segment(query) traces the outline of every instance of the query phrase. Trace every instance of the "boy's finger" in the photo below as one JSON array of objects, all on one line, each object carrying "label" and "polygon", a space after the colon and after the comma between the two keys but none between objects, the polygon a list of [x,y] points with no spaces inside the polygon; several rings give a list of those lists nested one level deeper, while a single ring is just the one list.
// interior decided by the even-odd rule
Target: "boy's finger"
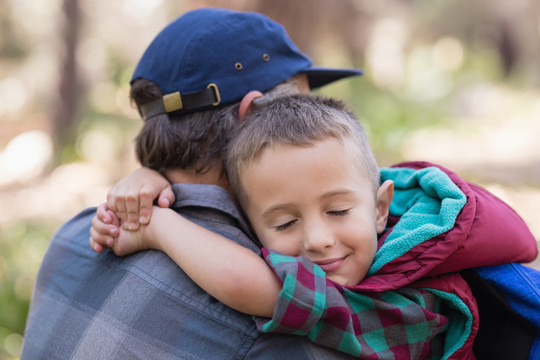
[{"label": "boy's finger", "polygon": [[106,248],[110,248],[114,246],[115,242],[114,238],[104,235],[96,230],[93,226],[91,229],[90,227],[90,244],[94,250],[96,249],[96,245],[99,245],[102,249]]},{"label": "boy's finger", "polygon": [[126,202],[124,197],[117,195],[115,201],[117,210],[116,211],[117,217],[119,218],[121,226],[125,229],[128,229],[127,215],[127,211]]},{"label": "boy's finger", "polygon": [[98,234],[102,236],[106,236],[113,237],[118,236],[119,231],[117,226],[109,224],[107,224],[101,221],[98,217],[99,216],[94,216],[92,219],[91,223],[92,225],[91,230],[94,230],[96,234]]},{"label": "boy's finger", "polygon": [[112,222],[112,218],[108,212],[106,206],[107,206],[105,202],[97,207],[96,214],[97,217],[103,222],[109,224]]},{"label": "boy's finger", "polygon": [[139,225],[139,193],[131,193],[131,192],[126,195],[125,199],[126,211],[126,217],[128,225],[128,229],[133,231],[138,229]]},{"label": "boy's finger", "polygon": [[113,189],[111,189],[107,194],[107,198],[106,205],[107,209],[108,209],[116,213],[118,210],[116,204],[116,200],[117,196]]},{"label": "boy's finger", "polygon": [[151,217],[154,195],[145,188],[143,188],[140,193],[139,202],[139,220],[140,224],[144,224],[145,225],[149,223]]},{"label": "boy's finger", "polygon": [[102,246],[93,241],[92,237],[90,237],[89,243],[90,241],[90,246],[96,253],[100,253],[104,250]]},{"label": "boy's finger", "polygon": [[118,217],[117,216],[113,211],[109,210],[107,210],[107,214],[111,217],[111,225],[116,226],[114,227],[118,227],[120,226],[120,222]]}]

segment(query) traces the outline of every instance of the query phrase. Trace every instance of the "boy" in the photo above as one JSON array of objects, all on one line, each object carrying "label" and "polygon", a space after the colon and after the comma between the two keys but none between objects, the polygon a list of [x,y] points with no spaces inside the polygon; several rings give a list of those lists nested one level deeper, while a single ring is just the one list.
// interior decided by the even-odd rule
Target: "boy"
[{"label": "boy", "polygon": [[[152,222],[130,238],[122,231],[114,250],[119,256],[147,248],[163,249],[201,287],[227,305],[244,312],[273,319],[256,319],[260,330],[268,332],[285,332],[305,335],[313,341],[362,358],[472,358],[472,341],[477,329],[477,309],[468,285],[456,274],[442,275],[436,279],[418,279],[433,269],[433,265],[407,275],[408,281],[385,282],[388,277],[383,269],[426,244],[435,249],[439,245],[428,243],[452,228],[458,215],[465,208],[466,196],[444,172],[434,167],[415,172],[404,169],[383,171],[384,181],[379,186],[379,172],[362,130],[353,115],[337,102],[304,96],[277,99],[245,119],[232,143],[227,158],[229,181],[263,246],[263,254],[272,271],[256,255],[197,226],[165,209],[155,208]],[[393,191],[393,176],[407,195],[396,199],[402,222],[380,240],[377,253],[377,238],[386,228]],[[199,239],[196,243],[176,240],[180,232],[184,239],[197,235]],[[423,183],[422,192],[410,183]],[[414,211],[400,213],[400,207],[408,207]],[[404,198],[414,206],[401,204]],[[368,272],[374,276],[362,281]]]}]

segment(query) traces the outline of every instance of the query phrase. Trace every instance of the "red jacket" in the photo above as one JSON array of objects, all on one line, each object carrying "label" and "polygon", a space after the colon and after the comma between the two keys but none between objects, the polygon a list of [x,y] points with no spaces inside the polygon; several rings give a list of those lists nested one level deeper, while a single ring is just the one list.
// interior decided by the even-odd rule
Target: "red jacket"
[{"label": "red jacket", "polygon": [[[492,194],[481,188],[462,179],[454,173],[440,166],[424,162],[409,162],[395,165],[394,168],[405,168],[421,170],[427,167],[437,167],[449,176],[452,181],[466,195],[466,202],[456,219],[453,227],[449,230],[416,245],[403,254],[386,263],[373,274],[354,288],[361,291],[383,291],[406,287],[429,288],[458,296],[469,310],[472,317],[469,322],[470,331],[467,338],[452,355],[450,359],[473,359],[472,346],[478,327],[478,308],[469,286],[457,272],[469,268],[497,265],[513,262],[529,262],[535,259],[538,251],[536,241],[523,220],[506,204]],[[379,239],[379,249],[383,246],[386,240],[400,219],[395,217],[389,220],[390,229]]]}]

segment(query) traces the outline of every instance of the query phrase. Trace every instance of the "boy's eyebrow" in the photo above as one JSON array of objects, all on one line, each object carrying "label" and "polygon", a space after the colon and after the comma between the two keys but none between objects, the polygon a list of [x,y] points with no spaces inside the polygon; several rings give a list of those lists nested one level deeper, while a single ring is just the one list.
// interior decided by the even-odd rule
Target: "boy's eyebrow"
[{"label": "boy's eyebrow", "polygon": [[341,195],[346,195],[352,193],[352,191],[346,188],[342,188],[344,189],[339,189],[330,191],[322,195],[321,198],[322,199],[330,198],[331,197]]},{"label": "boy's eyebrow", "polygon": [[279,204],[272,206],[264,211],[261,216],[263,217],[261,218],[266,218],[268,217],[274,212],[286,209],[291,207],[294,205],[291,203],[286,203],[282,204]]},{"label": "boy's eyebrow", "polygon": [[[279,204],[272,206],[264,211],[261,216],[263,217],[261,218],[266,218],[272,214],[274,212],[286,209],[294,206],[294,204],[290,203],[282,203],[284,204]],[[342,188],[344,189],[339,189],[330,191],[323,194],[320,198],[323,199],[331,198],[332,197],[342,195],[346,195],[352,193],[352,191],[346,188]]]}]

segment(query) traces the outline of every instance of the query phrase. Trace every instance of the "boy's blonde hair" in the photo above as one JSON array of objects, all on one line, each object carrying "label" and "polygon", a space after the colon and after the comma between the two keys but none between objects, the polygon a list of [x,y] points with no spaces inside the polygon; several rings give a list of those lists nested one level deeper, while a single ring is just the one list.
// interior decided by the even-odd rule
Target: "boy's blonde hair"
[{"label": "boy's blonde hair", "polygon": [[[226,160],[226,166],[231,187],[241,205],[245,209],[248,201],[240,179],[247,166],[258,160],[265,149],[278,145],[310,146],[319,141],[329,138],[335,138],[343,144],[346,151],[352,154],[356,164],[369,181],[375,197],[379,186],[379,170],[363,129],[355,115],[345,107],[342,102],[332,99],[307,95],[294,95],[270,100],[263,98],[257,99],[252,113],[246,117],[243,123],[239,126],[235,135],[229,144]],[[344,154],[335,154],[336,157]]]}]

